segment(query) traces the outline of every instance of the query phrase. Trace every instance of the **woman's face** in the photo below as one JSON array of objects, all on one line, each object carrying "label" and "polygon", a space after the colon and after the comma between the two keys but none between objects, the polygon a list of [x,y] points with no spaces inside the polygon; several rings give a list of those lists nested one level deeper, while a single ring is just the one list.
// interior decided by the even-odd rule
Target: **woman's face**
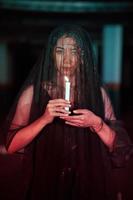
[{"label": "woman's face", "polygon": [[79,49],[77,45],[75,40],[71,37],[62,37],[59,39],[58,40],[54,50],[55,60],[56,65],[59,72],[64,75],[70,76],[74,74],[75,70],[79,64]]}]

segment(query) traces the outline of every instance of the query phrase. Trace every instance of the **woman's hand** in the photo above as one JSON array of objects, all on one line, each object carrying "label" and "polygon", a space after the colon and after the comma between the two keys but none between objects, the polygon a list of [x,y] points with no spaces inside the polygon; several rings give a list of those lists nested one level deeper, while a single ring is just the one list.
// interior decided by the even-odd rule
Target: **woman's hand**
[{"label": "woman's hand", "polygon": [[70,112],[65,109],[66,107],[70,107],[70,102],[66,100],[62,99],[53,99],[55,100],[50,100],[47,105],[45,111],[43,115],[43,118],[45,118],[48,124],[52,122],[53,121],[55,117],[63,117],[68,116]]},{"label": "woman's hand", "polygon": [[65,123],[73,126],[85,128],[90,128],[93,132],[97,133],[100,138],[103,142],[109,149],[111,151],[112,151],[116,134],[108,125],[106,125],[100,117],[96,115],[92,112],[86,109],[80,109],[73,111],[73,112],[78,115],[68,116],[59,117],[65,120]]},{"label": "woman's hand", "polygon": [[65,120],[66,121],[65,123],[73,126],[82,127],[84,128],[89,127],[92,129],[96,130],[100,129],[102,121],[101,118],[96,115],[92,112],[86,109],[80,109],[72,111],[77,115],[69,116],[65,116],[59,117]]}]

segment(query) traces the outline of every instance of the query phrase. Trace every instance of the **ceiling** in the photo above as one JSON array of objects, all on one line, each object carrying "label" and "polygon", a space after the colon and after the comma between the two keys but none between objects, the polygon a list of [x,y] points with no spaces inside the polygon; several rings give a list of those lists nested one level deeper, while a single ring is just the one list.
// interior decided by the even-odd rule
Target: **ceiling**
[{"label": "ceiling", "polygon": [[61,12],[70,13],[68,12],[77,13],[83,13],[92,12],[90,13],[97,12],[115,12],[113,13],[120,12],[129,12],[133,11],[133,5],[132,1],[109,1],[91,1],[83,0],[78,1],[74,0],[69,1],[61,0],[57,1],[45,0],[0,0],[0,7],[4,9],[8,9],[21,10],[39,12]]}]

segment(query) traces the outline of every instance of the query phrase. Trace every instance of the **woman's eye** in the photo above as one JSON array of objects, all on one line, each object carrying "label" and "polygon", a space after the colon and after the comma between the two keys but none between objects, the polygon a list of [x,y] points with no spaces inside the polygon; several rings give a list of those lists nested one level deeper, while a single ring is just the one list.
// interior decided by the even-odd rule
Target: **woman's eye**
[{"label": "woman's eye", "polygon": [[77,55],[77,51],[78,50],[74,49],[70,52],[74,55]]},{"label": "woman's eye", "polygon": [[59,54],[63,54],[63,50],[59,50],[61,49],[55,51],[57,52],[55,53]]}]

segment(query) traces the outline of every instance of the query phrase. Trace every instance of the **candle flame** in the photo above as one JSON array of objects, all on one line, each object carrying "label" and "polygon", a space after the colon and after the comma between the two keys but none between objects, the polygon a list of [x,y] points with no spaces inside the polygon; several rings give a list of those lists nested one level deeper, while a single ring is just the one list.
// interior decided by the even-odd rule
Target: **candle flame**
[{"label": "candle flame", "polygon": [[68,83],[69,80],[67,76],[64,76],[65,81],[67,81]]}]

